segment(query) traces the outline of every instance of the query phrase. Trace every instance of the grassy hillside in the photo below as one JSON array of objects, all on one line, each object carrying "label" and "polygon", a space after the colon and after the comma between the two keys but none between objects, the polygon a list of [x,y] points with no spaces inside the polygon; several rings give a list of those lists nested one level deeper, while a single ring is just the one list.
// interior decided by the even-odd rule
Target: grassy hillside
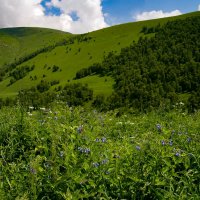
[{"label": "grassy hillside", "polygon": [[14,59],[30,53],[38,49],[55,43],[63,38],[69,37],[71,34],[63,32],[57,30],[41,28],[6,28],[4,29],[0,29],[0,66],[4,64],[5,63],[9,63],[13,61]]},{"label": "grassy hillside", "polygon": [[[140,37],[144,35],[141,31],[144,26],[149,27],[153,27],[159,24],[161,25],[171,20],[181,19],[192,16],[200,15],[200,12],[197,12],[170,18],[152,20],[140,22],[123,24],[111,27],[86,34],[86,38],[90,38],[86,41],[80,41],[76,40],[71,44],[59,46],[48,52],[42,53],[22,64],[19,67],[26,65],[30,66],[35,65],[35,69],[22,79],[9,86],[8,85],[10,81],[10,77],[5,78],[0,84],[1,97],[16,95],[20,89],[29,88],[39,83],[43,79],[48,81],[59,80],[61,85],[65,85],[67,83],[78,82],[73,79],[77,71],[81,69],[89,66],[94,63],[102,61],[107,54],[112,51],[116,54],[120,52],[121,48],[129,46],[134,40],[137,41]],[[34,29],[23,28],[19,29],[4,29],[0,31],[0,40],[3,41],[3,46],[0,47],[4,53],[0,57],[0,63],[8,62],[12,60],[14,57],[23,55],[47,45],[54,43],[64,37],[69,38],[74,36],[57,31],[45,29]],[[93,89],[95,94],[104,94],[109,95],[112,91],[112,86],[114,81],[110,78],[91,76],[79,80],[79,82],[86,83]],[[56,72],[52,72],[53,65],[59,66],[59,70]],[[37,80],[31,80],[29,76],[37,77]],[[151,37],[154,34],[149,34],[145,36]],[[6,52],[8,56],[4,56]]]}]

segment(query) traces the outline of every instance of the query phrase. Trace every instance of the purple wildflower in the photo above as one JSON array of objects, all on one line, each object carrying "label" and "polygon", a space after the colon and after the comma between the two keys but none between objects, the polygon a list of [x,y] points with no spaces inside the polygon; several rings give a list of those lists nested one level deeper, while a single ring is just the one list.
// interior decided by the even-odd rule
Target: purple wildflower
[{"label": "purple wildflower", "polygon": [[100,141],[97,137],[95,140],[95,142],[99,142]]},{"label": "purple wildflower", "polygon": [[103,143],[105,143],[107,139],[104,137],[101,139]]},{"label": "purple wildflower", "polygon": [[92,167],[98,168],[100,164],[97,162],[96,162],[92,164],[94,166]]},{"label": "purple wildflower", "polygon": [[139,150],[137,151],[141,150],[141,147],[140,146],[136,146],[136,150]]},{"label": "purple wildflower", "polygon": [[90,153],[90,149],[89,148],[85,148],[84,151],[85,154],[89,154]]},{"label": "purple wildflower", "polygon": [[181,155],[179,154],[181,153],[177,152],[176,151],[175,156],[179,157]]},{"label": "purple wildflower", "polygon": [[164,146],[165,145],[165,141],[163,140],[161,140],[161,144]]},{"label": "purple wildflower", "polygon": [[83,125],[82,125],[78,127],[77,130],[77,131],[79,134],[83,132]]},{"label": "purple wildflower", "polygon": [[30,170],[31,174],[35,174],[34,175],[37,173],[35,169],[31,167]]},{"label": "purple wildflower", "polygon": [[108,163],[108,159],[105,159],[101,161],[101,164],[105,164]]},{"label": "purple wildflower", "polygon": [[156,127],[159,132],[161,132],[162,128],[163,127],[159,124],[156,124]]}]

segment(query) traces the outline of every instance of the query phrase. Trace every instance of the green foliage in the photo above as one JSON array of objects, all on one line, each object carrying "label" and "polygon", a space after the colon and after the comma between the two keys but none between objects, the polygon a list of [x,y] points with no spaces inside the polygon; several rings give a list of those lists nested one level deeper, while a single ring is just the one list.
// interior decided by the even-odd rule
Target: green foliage
[{"label": "green foliage", "polygon": [[110,75],[115,79],[114,92],[108,99],[108,109],[113,109],[119,107],[133,107],[141,111],[146,111],[154,109],[164,105],[168,109],[172,108],[173,105],[181,100],[179,96],[186,93],[190,95],[193,91],[196,94],[184,102],[189,105],[190,103],[190,111],[200,108],[198,103],[199,99],[199,95],[198,91],[200,86],[200,41],[199,37],[200,17],[194,17],[181,20],[170,21],[161,27],[157,28],[155,36],[150,38],[140,38],[137,43],[135,42],[129,47],[122,49],[120,55],[116,55],[111,53],[106,56],[101,64],[96,64],[86,68],[82,69],[76,73],[76,78],[81,78],[89,75],[98,74],[102,76],[106,75]]},{"label": "green foliage", "polygon": [[41,82],[36,86],[38,87],[36,87],[39,92],[41,93],[49,90],[50,86],[49,82],[45,81],[46,80],[41,80]]},{"label": "green foliage", "polygon": [[84,103],[92,100],[93,98],[93,92],[90,88],[89,90],[87,85],[83,85],[79,83],[77,84],[66,85],[63,89],[59,94],[60,101],[61,100],[67,102],[68,105],[70,106],[75,105],[73,106],[84,105]]},{"label": "green foliage", "polygon": [[33,65],[34,66],[29,67],[31,66],[22,66],[16,69],[15,69],[9,73],[9,76],[12,77],[10,81],[10,84],[8,86],[12,85],[14,83],[19,80],[23,78],[30,72],[34,70],[35,66]]},{"label": "green foliage", "polygon": [[49,109],[45,108],[35,111],[33,107],[29,107],[28,112],[23,107],[3,108],[0,113],[0,153],[0,162],[1,180],[0,195],[1,199],[96,199],[193,199],[198,199],[200,194],[199,181],[200,177],[199,154],[200,149],[199,145],[200,135],[200,112],[190,116],[178,111],[169,113],[164,113],[160,111],[138,116],[126,114],[116,118],[117,112],[101,113],[85,110],[81,107],[73,108],[60,103]]},{"label": "green foliage", "polygon": [[59,69],[59,67],[55,65],[52,67],[52,72],[57,72]]},{"label": "green foliage", "polygon": [[57,92],[51,91],[49,91],[49,88],[53,85],[58,84],[58,82],[56,81],[50,83],[44,80],[42,80],[40,84],[37,85],[37,87],[32,87],[31,89],[23,90],[20,91],[17,98],[21,103],[24,107],[33,106],[38,109],[41,106],[49,106],[52,102],[59,101],[67,103],[70,106],[76,106],[83,105],[89,101],[93,100],[93,90],[89,89],[87,85],[83,85],[79,83],[75,84],[71,84],[67,85],[63,88],[58,86],[59,87],[55,89],[56,91]]}]

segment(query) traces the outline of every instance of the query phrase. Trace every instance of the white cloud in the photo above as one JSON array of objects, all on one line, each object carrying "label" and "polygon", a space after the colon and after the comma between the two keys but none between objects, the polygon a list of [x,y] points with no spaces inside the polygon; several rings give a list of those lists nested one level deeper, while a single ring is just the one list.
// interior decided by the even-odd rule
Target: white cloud
[{"label": "white cloud", "polygon": [[163,12],[162,10],[156,11],[155,10],[148,12],[144,12],[140,13],[135,16],[132,17],[137,21],[141,21],[153,19],[162,18],[167,17],[180,15],[182,14],[179,10],[175,10],[170,12]]},{"label": "white cloud", "polygon": [[[56,6],[57,8],[61,9],[62,12],[60,16],[51,15],[45,16],[45,10],[40,4],[42,0],[3,0],[0,5],[0,28],[9,27],[43,27],[59,29],[65,31],[75,33],[82,33],[91,31],[99,29],[108,26],[105,21],[101,5],[101,0],[52,0],[51,3],[47,3],[48,9],[52,6]],[[74,22],[70,15],[72,12],[76,12],[79,19]]]},{"label": "white cloud", "polygon": [[200,3],[198,6],[198,11],[200,11]]}]

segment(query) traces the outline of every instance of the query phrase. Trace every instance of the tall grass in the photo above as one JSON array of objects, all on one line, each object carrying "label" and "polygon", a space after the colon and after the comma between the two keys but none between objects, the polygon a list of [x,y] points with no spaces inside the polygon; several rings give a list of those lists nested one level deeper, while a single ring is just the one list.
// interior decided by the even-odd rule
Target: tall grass
[{"label": "tall grass", "polygon": [[200,137],[200,112],[193,115],[187,115],[179,111],[167,113],[152,112],[152,113],[140,115],[123,115],[117,118],[115,112],[99,113],[96,111],[88,111],[81,107],[75,108],[71,108],[63,104],[61,105],[57,104],[50,109],[35,111],[31,108],[28,112],[22,108],[3,108],[0,113],[0,199],[62,199],[159,199],[198,199],[200,195],[199,178],[200,180],[200,149],[199,145]]}]

